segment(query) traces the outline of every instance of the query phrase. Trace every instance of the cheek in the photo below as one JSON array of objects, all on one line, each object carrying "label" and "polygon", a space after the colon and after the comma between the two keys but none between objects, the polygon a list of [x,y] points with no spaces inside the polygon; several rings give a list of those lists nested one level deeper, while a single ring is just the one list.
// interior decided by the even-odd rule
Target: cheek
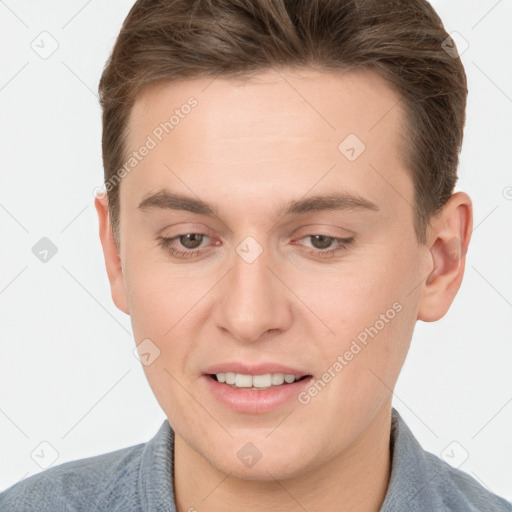
[{"label": "cheek", "polygon": [[410,248],[400,247],[398,239],[395,244],[375,245],[364,254],[359,253],[357,262],[346,260],[344,265],[321,280],[306,277],[302,285],[302,292],[315,291],[308,295],[308,305],[331,331],[325,336],[320,337],[323,368],[319,371],[328,370],[342,356],[344,369],[339,374],[342,378],[336,379],[339,385],[357,390],[352,396],[356,397],[360,392],[367,395],[386,391],[385,382],[390,388],[396,380],[407,353],[417,317],[418,289],[413,292],[419,281],[417,255]]},{"label": "cheek", "polygon": [[386,246],[375,245],[347,257],[338,264],[323,268],[294,270],[288,277],[287,282],[296,293],[329,330],[329,334],[340,340],[348,340],[376,322],[391,308],[388,316],[394,318],[395,312],[392,305],[397,302],[403,303],[412,288],[409,284],[412,280],[401,271],[409,264],[398,253]]},{"label": "cheek", "polygon": [[204,284],[187,269],[178,271],[160,255],[154,256],[154,251],[148,253],[128,255],[126,259],[125,278],[127,295],[134,334],[139,341],[140,336],[164,340],[172,335],[172,330],[181,323],[182,319],[186,322],[188,315],[203,293]]},{"label": "cheek", "polygon": [[149,352],[157,354],[150,364],[143,366],[147,379],[164,410],[170,410],[164,404],[175,397],[181,396],[182,390],[178,382],[183,382],[183,374],[191,355],[196,351],[199,338],[196,326],[204,325],[205,319],[200,300],[212,284],[191,274],[189,269],[179,271],[161,258],[149,257],[138,253],[126,258],[125,279],[133,334],[136,344],[145,343],[149,348]]},{"label": "cheek", "polygon": [[[137,345],[142,343],[143,350],[139,351],[144,372],[155,397],[164,411],[180,411],[179,416],[172,420],[177,424],[191,424],[195,419],[188,414],[187,402],[190,398],[183,389],[184,381],[182,369],[187,366],[188,352],[194,344],[188,343],[191,338],[184,328],[194,312],[193,306],[197,301],[198,292],[193,280],[173,276],[168,267],[164,268],[161,263],[149,262],[140,257],[127,260],[125,276],[134,339]],[[144,360],[143,353],[149,353],[148,360]]]},{"label": "cheek", "polygon": [[149,338],[153,340],[159,339],[164,335],[166,331],[172,327],[172,316],[168,313],[173,310],[175,305],[168,291],[163,287],[161,282],[152,279],[146,274],[144,279],[139,279],[133,275],[128,278],[128,297],[131,320],[135,339],[138,344],[141,338]]}]

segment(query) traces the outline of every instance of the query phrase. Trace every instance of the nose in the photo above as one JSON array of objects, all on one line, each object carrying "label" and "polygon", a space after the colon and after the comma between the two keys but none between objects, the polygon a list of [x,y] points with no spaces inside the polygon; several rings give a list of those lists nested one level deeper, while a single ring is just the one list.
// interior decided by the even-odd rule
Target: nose
[{"label": "nose", "polygon": [[292,310],[290,302],[290,295],[282,280],[276,276],[276,268],[265,251],[253,261],[247,260],[238,254],[234,255],[232,268],[222,283],[221,294],[215,312],[216,323],[219,328],[230,333],[233,338],[242,343],[251,343],[262,339],[271,332],[285,331],[289,328],[292,318]]}]

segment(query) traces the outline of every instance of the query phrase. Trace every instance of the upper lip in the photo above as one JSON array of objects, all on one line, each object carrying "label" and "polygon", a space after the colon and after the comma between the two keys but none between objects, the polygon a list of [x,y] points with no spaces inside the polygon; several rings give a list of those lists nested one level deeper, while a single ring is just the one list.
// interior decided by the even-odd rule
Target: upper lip
[{"label": "upper lip", "polygon": [[204,374],[213,374],[230,372],[251,375],[261,375],[275,373],[280,373],[302,377],[311,374],[306,371],[299,368],[271,362],[257,364],[233,361],[215,364],[208,367],[204,370]]}]

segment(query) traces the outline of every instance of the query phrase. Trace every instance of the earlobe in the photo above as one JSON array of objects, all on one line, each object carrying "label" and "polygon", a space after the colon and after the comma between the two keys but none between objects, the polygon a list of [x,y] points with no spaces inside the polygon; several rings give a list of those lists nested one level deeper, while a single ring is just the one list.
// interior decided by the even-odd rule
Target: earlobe
[{"label": "earlobe", "polygon": [[426,279],[423,288],[423,294],[420,301],[417,319],[429,322],[438,320],[446,314],[460,287],[464,275],[465,259],[471,236],[473,220],[472,205],[470,197],[461,191],[453,194],[443,208],[442,212],[435,217],[432,227],[429,244],[429,248],[433,267]]},{"label": "earlobe", "polygon": [[110,215],[108,207],[108,199],[106,194],[95,196],[95,207],[98,213],[99,225],[99,234],[103,250],[106,269],[111,289],[112,298],[116,306],[125,313],[129,315],[129,311],[119,249],[116,243],[113,235]]}]

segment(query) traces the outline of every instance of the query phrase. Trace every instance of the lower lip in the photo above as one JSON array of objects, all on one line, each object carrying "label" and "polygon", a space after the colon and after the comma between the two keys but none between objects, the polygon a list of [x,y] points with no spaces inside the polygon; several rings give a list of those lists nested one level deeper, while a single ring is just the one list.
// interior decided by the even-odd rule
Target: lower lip
[{"label": "lower lip", "polygon": [[263,413],[271,411],[288,402],[293,399],[297,399],[298,394],[306,388],[312,380],[311,376],[296,382],[289,384],[285,384],[264,389],[236,388],[216,380],[208,375],[203,375],[203,379],[210,392],[219,403],[237,412],[252,413]]}]

